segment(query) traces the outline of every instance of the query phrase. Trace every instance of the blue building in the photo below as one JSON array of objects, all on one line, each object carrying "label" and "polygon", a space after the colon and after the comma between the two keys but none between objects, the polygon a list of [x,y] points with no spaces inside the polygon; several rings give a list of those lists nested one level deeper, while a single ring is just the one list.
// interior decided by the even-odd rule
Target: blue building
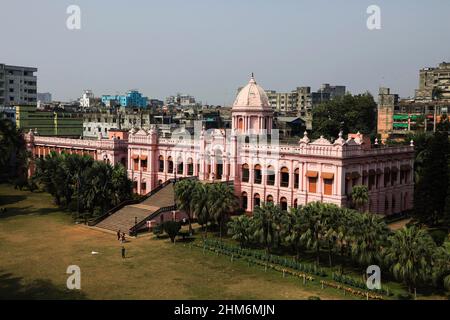
[{"label": "blue building", "polygon": [[147,102],[148,98],[141,95],[142,94],[135,90],[129,90],[126,95],[102,95],[102,101],[106,106],[111,106],[111,103],[125,107],[130,107],[147,108]]}]

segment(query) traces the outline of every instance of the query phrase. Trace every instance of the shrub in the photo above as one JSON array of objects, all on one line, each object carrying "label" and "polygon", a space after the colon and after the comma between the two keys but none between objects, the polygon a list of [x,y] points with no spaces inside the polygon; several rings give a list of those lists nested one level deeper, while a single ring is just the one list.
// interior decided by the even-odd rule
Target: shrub
[{"label": "shrub", "polygon": [[309,295],[308,300],[321,300],[321,298],[317,296],[310,296]]},{"label": "shrub", "polygon": [[181,228],[181,223],[177,221],[167,221],[163,223],[163,228],[165,232],[169,235],[169,237],[174,244],[175,240],[175,239]]}]

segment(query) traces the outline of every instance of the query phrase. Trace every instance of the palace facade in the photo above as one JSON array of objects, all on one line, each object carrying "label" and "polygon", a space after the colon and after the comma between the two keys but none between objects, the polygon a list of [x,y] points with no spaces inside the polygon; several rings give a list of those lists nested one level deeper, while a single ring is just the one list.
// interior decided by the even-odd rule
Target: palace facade
[{"label": "palace facade", "polygon": [[311,142],[306,132],[297,144],[284,144],[278,139],[277,130],[273,128],[273,112],[265,92],[252,77],[249,83],[239,91],[232,109],[232,130],[198,128],[193,135],[186,131],[174,132],[170,139],[160,137],[155,127],[132,129],[127,135],[119,137],[112,133],[107,139],[87,140],[35,136],[32,131],[26,136],[29,150],[36,156],[42,156],[53,150],[93,154],[95,159],[115,163],[120,162],[126,165],[136,193],[145,194],[169,179],[193,176],[202,181],[232,183],[242,206],[248,213],[263,202],[274,202],[284,209],[316,201],[331,203],[349,207],[352,188],[357,185],[368,186],[370,200],[366,209],[371,212],[388,215],[412,209],[414,188],[413,177],[414,146],[389,146],[374,144],[360,133],[350,134],[345,140],[342,134],[333,142],[322,137]]}]

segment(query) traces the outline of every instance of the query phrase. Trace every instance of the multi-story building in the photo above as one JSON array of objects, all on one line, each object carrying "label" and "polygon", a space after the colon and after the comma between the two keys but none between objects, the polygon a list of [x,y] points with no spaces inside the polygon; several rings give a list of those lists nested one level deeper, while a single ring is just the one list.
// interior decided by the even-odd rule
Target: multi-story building
[{"label": "multi-story building", "polygon": [[46,136],[75,137],[81,137],[83,132],[82,127],[83,119],[81,114],[55,111],[38,111],[36,105],[16,105],[16,122],[17,128],[22,130],[24,132],[28,132],[30,129],[35,131],[40,135]]},{"label": "multi-story building", "polygon": [[[446,62],[441,62],[437,67],[431,68],[424,68],[419,71],[419,87],[415,93],[415,101],[422,101],[443,100],[450,101],[450,63]],[[436,90],[440,90],[440,96],[436,96]]]},{"label": "multi-story building", "polygon": [[29,67],[5,65],[6,64],[0,64],[0,106],[4,106],[9,107],[18,104],[25,104],[32,103],[36,104],[37,100],[37,76],[33,73],[37,72],[37,68]]},{"label": "multi-story building", "polygon": [[[331,86],[328,84],[323,84],[317,92],[312,92],[310,87],[299,87],[289,92],[278,92],[274,90],[266,90],[270,105],[274,111],[283,114],[299,116],[306,124],[307,129],[312,129],[312,112],[313,106],[330,100],[345,95],[346,90],[346,86]],[[239,88],[238,91],[243,88]]]},{"label": "multi-story building", "polygon": [[125,162],[136,193],[145,194],[170,179],[185,177],[195,177],[204,182],[219,182],[232,183],[241,206],[248,213],[263,202],[272,202],[280,205],[283,210],[316,201],[331,203],[341,206],[349,206],[352,188],[356,185],[366,185],[369,190],[369,201],[366,208],[370,212],[388,215],[412,209],[414,188],[413,178],[414,146],[402,146],[372,145],[369,139],[358,133],[343,139],[342,132],[334,142],[322,137],[312,142],[306,133],[297,143],[283,144],[277,138],[277,131],[273,127],[273,111],[265,91],[252,79],[238,94],[232,108],[232,123],[231,130],[198,128],[194,135],[184,129],[169,138],[162,138],[154,126],[149,129],[131,129],[127,140],[114,137],[107,139],[100,137],[94,141],[75,139],[36,137],[31,133],[26,136],[28,148],[36,157],[54,150],[59,153],[61,148],[82,153],[86,150],[93,150],[96,158],[102,160],[109,159],[112,163]]},{"label": "multi-story building", "polygon": [[183,107],[187,107],[194,106],[199,104],[193,96],[186,94],[181,94],[179,93],[173,96],[170,96],[165,99],[165,103],[168,105],[178,106]]},{"label": "multi-story building", "polygon": [[[447,115],[450,109],[450,102],[440,101],[418,101],[407,99],[399,100],[397,95],[388,93],[388,94],[379,93],[377,129],[382,139],[402,139],[406,134],[418,132],[433,132],[437,130],[437,126],[441,120],[443,114]],[[387,88],[381,88],[384,90],[390,90]]]},{"label": "multi-story building", "polygon": [[85,90],[83,93],[83,94],[79,100],[80,107],[83,109],[88,109],[92,107],[95,104],[96,100],[92,90]]},{"label": "multi-story building", "polygon": [[148,98],[143,96],[141,93],[136,90],[129,90],[126,95],[102,95],[102,102],[108,107],[116,106],[117,105],[128,108],[147,108],[147,104]]}]

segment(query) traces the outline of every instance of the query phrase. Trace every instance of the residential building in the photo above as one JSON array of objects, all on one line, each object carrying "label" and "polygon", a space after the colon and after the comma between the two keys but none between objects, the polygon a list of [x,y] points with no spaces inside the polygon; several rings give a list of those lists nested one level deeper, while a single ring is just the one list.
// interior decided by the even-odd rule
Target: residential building
[{"label": "residential building", "polygon": [[143,109],[147,108],[147,102],[148,98],[143,96],[141,93],[136,90],[130,90],[124,95],[102,95],[102,102],[108,107],[112,107],[117,105],[128,108],[143,108]]},{"label": "residential building", "polygon": [[92,90],[85,90],[83,94],[79,100],[80,107],[83,109],[88,109],[92,107],[95,104],[96,100]]},{"label": "residential building", "polygon": [[[415,100],[420,101],[443,100],[450,101],[450,63],[446,62],[442,62],[436,67],[428,68],[424,68],[419,71],[419,87],[415,93]],[[436,97],[435,93],[438,89],[440,92],[440,97]]]},{"label": "residential building", "polygon": [[39,93],[38,91],[37,96],[37,102],[46,103],[50,103],[52,100],[52,94],[48,92],[44,93]]},{"label": "residential building", "polygon": [[15,66],[0,64],[0,106],[4,106],[6,107],[13,106],[17,104],[25,104],[32,103],[36,104],[37,100],[37,77],[34,73],[39,69],[32,67]]}]

